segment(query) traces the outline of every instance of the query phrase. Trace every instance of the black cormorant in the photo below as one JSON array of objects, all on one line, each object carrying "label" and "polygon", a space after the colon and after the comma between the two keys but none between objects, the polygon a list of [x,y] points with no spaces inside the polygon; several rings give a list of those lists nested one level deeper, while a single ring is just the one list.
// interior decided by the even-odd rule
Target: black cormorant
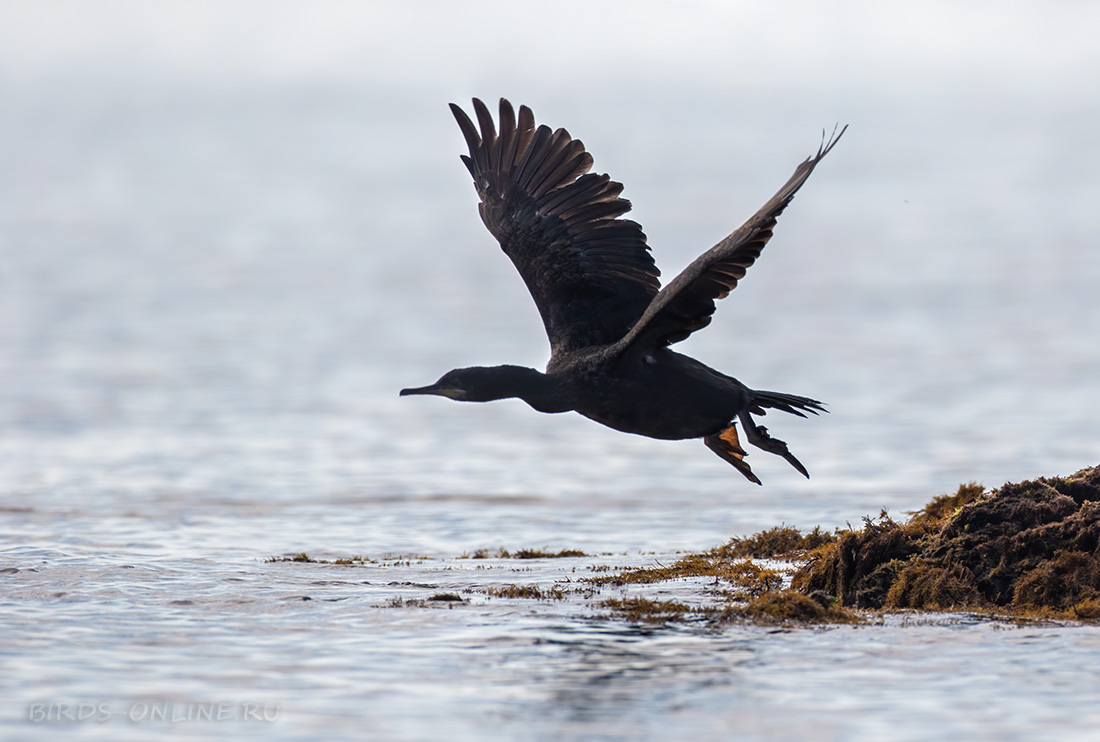
[{"label": "black cormorant", "polygon": [[663,291],[640,224],[620,217],[632,208],[620,195],[623,186],[605,175],[589,174],[594,158],[564,129],[536,128],[531,109],[521,105],[517,116],[508,100],[500,100],[499,133],[486,106],[474,98],[477,127],[460,107],[450,104],[471,153],[461,158],[473,177],[482,220],[518,270],[535,301],[552,348],[546,372],[510,365],[454,369],[429,386],[402,390],[400,395],[431,394],[476,403],[517,397],[542,413],[574,411],[613,429],[659,439],[703,438],[707,446],[751,481],[761,484],[748,465],[735,426],[740,419],[749,443],[782,457],[805,476],[809,473],[782,442],[751,418],[773,408],[800,416],[825,410],[820,402],[802,396],[755,390],[668,347],[710,323],[716,300],[726,297],[761,253],[785,207],[845,130],[823,142],[816,155],[801,163],[784,186],[744,224],[689,265]]}]

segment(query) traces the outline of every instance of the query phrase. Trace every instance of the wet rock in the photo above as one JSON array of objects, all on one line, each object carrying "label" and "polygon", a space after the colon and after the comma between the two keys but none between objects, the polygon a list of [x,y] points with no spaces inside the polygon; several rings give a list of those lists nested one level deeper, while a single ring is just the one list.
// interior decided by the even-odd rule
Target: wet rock
[{"label": "wet rock", "polygon": [[745,616],[757,623],[805,624],[812,623],[857,623],[861,620],[857,615],[834,604],[825,595],[817,594],[809,597],[793,590],[771,590],[750,601],[747,606],[731,612]]},{"label": "wet rock", "polygon": [[991,609],[1088,619],[1100,618],[1100,466],[1082,470],[1066,478],[1045,478],[1007,485],[988,493],[975,484],[963,485],[956,494],[936,498],[910,520],[899,524],[883,513],[876,519],[866,519],[862,529],[841,531],[834,542],[819,547],[793,577],[793,587],[808,594],[818,590],[835,597],[841,605],[860,608],[969,609]]}]

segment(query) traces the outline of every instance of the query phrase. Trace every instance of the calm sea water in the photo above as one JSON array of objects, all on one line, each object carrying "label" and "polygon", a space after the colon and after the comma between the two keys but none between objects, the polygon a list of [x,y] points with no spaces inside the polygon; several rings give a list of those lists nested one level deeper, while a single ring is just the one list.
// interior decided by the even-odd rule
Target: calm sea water
[{"label": "calm sea water", "polygon": [[[885,508],[899,516],[967,480],[987,484],[1072,472],[1100,460],[1097,402],[1100,257],[1094,207],[1100,197],[1094,10],[1073,3],[988,16],[933,5],[928,17],[868,17],[851,6],[826,22],[811,5],[763,39],[767,11],[702,3],[676,15],[658,6],[608,6],[585,29],[490,2],[470,7],[499,21],[483,27],[446,6],[320,5],[318,11],[166,4],[163,19],[124,2],[118,27],[69,5],[44,3],[84,20],[61,29],[44,11],[5,9],[0,62],[0,736],[10,740],[58,738],[457,739],[1090,739],[1100,724],[1100,631],[1094,627],[1018,626],[959,617],[900,618],[861,628],[641,627],[607,618],[581,597],[545,602],[487,597],[488,587],[564,583],[598,564],[647,564],[781,523],[834,528]],[[475,95],[530,103],[540,121],[566,126],[595,152],[596,168],[622,180],[667,279],[753,212],[817,146],[821,128],[848,122],[852,128],[785,215],[761,260],[686,351],[754,386],[823,398],[832,414],[806,421],[776,413],[767,422],[812,471],[808,482],[774,456],[751,456],[765,487],[753,487],[696,441],[670,443],[623,436],[575,416],[540,416],[516,401],[477,406],[396,395],[458,366],[512,362],[541,368],[548,355],[537,314],[512,268],[480,225],[447,102]],[[459,558],[497,548],[581,549],[593,557],[527,562]],[[360,555],[375,561],[353,567],[263,561],[303,551],[323,560]],[[662,585],[662,597],[701,600],[701,584]],[[445,591],[469,598],[461,605],[414,602]],[[531,22],[543,33],[520,44]]]}]

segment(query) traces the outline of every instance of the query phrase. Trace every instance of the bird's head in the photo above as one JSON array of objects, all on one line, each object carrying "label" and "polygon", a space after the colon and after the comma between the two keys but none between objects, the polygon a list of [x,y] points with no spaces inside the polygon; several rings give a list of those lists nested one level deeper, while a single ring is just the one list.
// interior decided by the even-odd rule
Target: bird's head
[{"label": "bird's head", "polygon": [[471,367],[451,370],[444,375],[436,382],[427,387],[401,389],[400,396],[414,395],[438,395],[461,401],[483,402],[496,400],[508,396],[500,386],[500,367]]}]

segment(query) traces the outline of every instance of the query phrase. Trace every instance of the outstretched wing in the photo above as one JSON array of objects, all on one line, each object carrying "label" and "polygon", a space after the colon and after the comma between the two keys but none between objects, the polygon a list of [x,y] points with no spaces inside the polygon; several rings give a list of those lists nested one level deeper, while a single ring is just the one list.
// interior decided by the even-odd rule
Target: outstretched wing
[{"label": "outstretched wing", "polygon": [[667,345],[681,341],[694,332],[708,325],[715,310],[715,301],[726,297],[756,260],[771,237],[778,218],[819,162],[830,152],[845,131],[846,127],[823,143],[816,154],[799,165],[787,183],[743,225],[694,261],[659,293],[623,342],[621,348]]},{"label": "outstretched wing", "polygon": [[481,199],[479,209],[482,220],[514,264],[529,289],[543,320],[553,353],[619,341],[639,319],[660,288],[659,275],[639,224],[619,217],[630,210],[630,201],[618,198],[623,186],[604,175],[589,174],[593,161],[580,140],[573,140],[565,129],[535,128],[532,110],[521,105],[518,120],[510,103],[501,98],[499,135],[486,105],[476,98],[473,102],[478,128],[458,105],[450,105],[469,147],[470,156],[462,156]]}]

